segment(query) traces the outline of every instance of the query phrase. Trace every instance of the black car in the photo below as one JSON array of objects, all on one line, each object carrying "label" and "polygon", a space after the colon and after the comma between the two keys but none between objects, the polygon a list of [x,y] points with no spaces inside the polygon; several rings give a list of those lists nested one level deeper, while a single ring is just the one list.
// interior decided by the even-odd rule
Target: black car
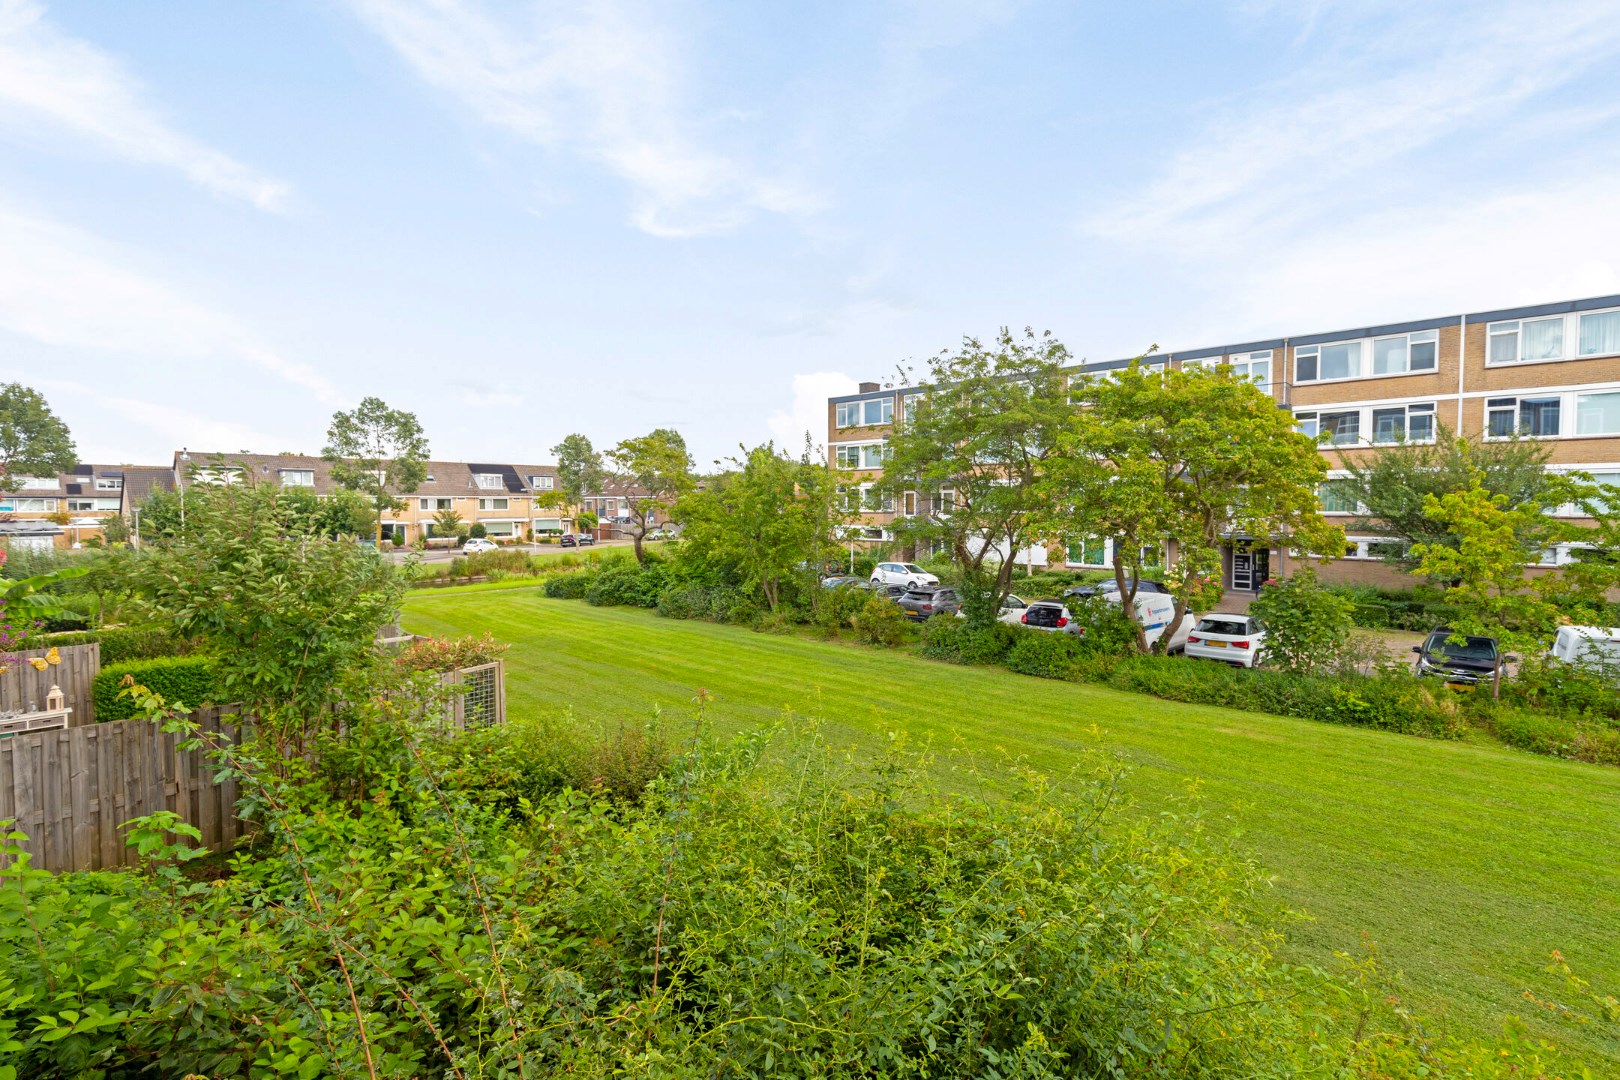
[{"label": "black car", "polygon": [[575,536],[571,534],[563,534],[559,540],[559,546],[564,547],[576,547],[578,542]]},{"label": "black car", "polygon": [[[1076,586],[1065,591],[1064,597],[1086,597],[1119,592],[1118,582],[1112,578],[1101,582]],[[1171,594],[1171,589],[1161,581],[1147,580],[1134,581],[1135,590],[1137,595],[1152,593]]]},{"label": "black car", "polygon": [[874,595],[883,598],[897,601],[904,596],[910,590],[906,586],[895,584],[869,585]]},{"label": "black car", "polygon": [[954,615],[961,607],[960,600],[954,588],[910,587],[897,601],[906,618],[915,621],[923,621],[939,615]]},{"label": "black car", "polygon": [[1516,658],[1502,656],[1496,639],[1490,637],[1455,635],[1451,629],[1442,627],[1432,631],[1422,645],[1413,646],[1413,652],[1418,654],[1415,671],[1418,675],[1441,678],[1449,684],[1470,687],[1493,678],[1500,665]]}]

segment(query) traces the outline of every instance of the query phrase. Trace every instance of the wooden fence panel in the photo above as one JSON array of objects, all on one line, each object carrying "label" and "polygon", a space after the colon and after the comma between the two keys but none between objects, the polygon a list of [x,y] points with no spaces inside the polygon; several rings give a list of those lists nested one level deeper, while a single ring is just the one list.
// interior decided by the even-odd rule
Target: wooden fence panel
[{"label": "wooden fence panel", "polygon": [[7,671],[0,675],[0,711],[34,712],[43,711],[50,686],[59,686],[69,707],[74,710],[71,722],[75,728],[95,723],[94,703],[91,692],[92,681],[101,668],[99,643],[58,648],[59,663],[38,671],[28,660],[46,658],[49,649],[28,650],[14,654]]},{"label": "wooden fence panel", "polygon": [[[105,869],[136,863],[122,827],[131,819],[170,809],[202,831],[202,844],[216,851],[233,847],[246,830],[234,811],[239,794],[235,781],[216,782],[216,768],[205,749],[179,750],[179,737],[141,718],[98,725],[20,734],[0,740],[0,819],[12,819],[28,837],[22,847],[31,854],[34,867],[55,871]],[[221,722],[222,709],[212,708],[192,714],[204,734],[231,741],[237,737],[236,727]]]}]

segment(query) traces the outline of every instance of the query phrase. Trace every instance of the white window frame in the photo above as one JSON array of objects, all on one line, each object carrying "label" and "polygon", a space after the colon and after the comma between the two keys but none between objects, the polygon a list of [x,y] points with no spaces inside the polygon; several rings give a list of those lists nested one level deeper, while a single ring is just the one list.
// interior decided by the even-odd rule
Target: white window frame
[{"label": "white window frame", "polygon": [[[1514,437],[1540,439],[1553,439],[1564,437],[1565,421],[1570,414],[1568,399],[1571,395],[1556,391],[1539,393],[1528,392],[1487,397],[1483,399],[1483,438],[1492,441],[1504,441]],[[1542,401],[1557,400],[1559,408],[1559,430],[1550,434],[1531,434],[1523,432],[1524,420],[1523,406],[1526,401]],[[1492,413],[1501,411],[1508,406],[1494,403],[1512,401],[1513,431],[1506,435],[1494,434],[1491,430]]]},{"label": "white window frame", "polygon": [[478,511],[504,511],[509,509],[509,498],[505,497],[478,498]]},{"label": "white window frame", "polygon": [[1580,430],[1580,407],[1583,399],[1598,396],[1620,396],[1620,388],[1606,390],[1590,390],[1573,392],[1570,396],[1569,412],[1573,422],[1570,436],[1588,438],[1611,437],[1620,435],[1620,427],[1610,431],[1584,432]]},{"label": "white window frame", "polygon": [[[1316,384],[1349,381],[1365,377],[1363,371],[1367,361],[1369,339],[1344,339],[1294,347],[1294,362],[1295,382]],[[1341,376],[1323,377],[1321,373],[1322,355],[1323,350],[1342,347],[1347,348],[1354,346],[1356,353],[1354,368],[1349,374]],[[1306,356],[1315,360],[1316,368],[1314,377],[1307,379],[1300,377],[1299,366],[1301,358]]]},{"label": "white window frame", "polygon": [[[1620,308],[1611,307],[1560,314],[1536,316],[1492,321],[1486,324],[1486,367],[1510,367],[1541,363],[1553,363],[1575,360],[1620,356],[1620,350],[1584,351],[1581,342],[1583,326],[1586,319],[1620,314]],[[1560,348],[1557,356],[1525,357],[1525,324],[1543,324],[1560,322]],[[1496,340],[1514,336],[1514,359],[1492,359]]]},{"label": "white window frame", "polygon": [[555,478],[550,475],[531,475],[529,478],[532,489],[538,491],[545,491],[554,490],[554,484]]},{"label": "white window frame", "polygon": [[[1325,507],[1322,496],[1321,485],[1317,491],[1318,502],[1321,507],[1320,512],[1323,516],[1340,516],[1344,517],[1365,516],[1368,512],[1367,508],[1358,502],[1355,508],[1350,510],[1330,510]],[[1350,478],[1349,472],[1342,470],[1331,470],[1322,481],[1322,486],[1338,483]]]},{"label": "white window frame", "polygon": [[47,489],[56,490],[60,488],[61,481],[56,477],[19,476],[15,481],[19,490],[40,490]]},{"label": "white window frame", "polygon": [[477,487],[482,490],[494,490],[504,486],[502,474],[497,474],[480,473],[475,475],[475,482]]},{"label": "white window frame", "polygon": [[0,497],[0,512],[13,513],[55,513],[58,508],[59,499],[30,496],[24,497],[7,495]]},{"label": "white window frame", "polygon": [[119,478],[97,477],[95,484],[95,490],[100,491],[122,491],[123,487],[123,479]]},{"label": "white window frame", "polygon": [[[1438,370],[1438,328],[1401,334],[1379,336],[1372,339],[1370,358],[1372,369],[1368,377],[1377,378],[1408,374],[1432,374]],[[1392,342],[1401,342],[1401,369],[1383,372],[1377,370],[1379,346]],[[1429,366],[1414,369],[1411,364],[1413,346],[1429,344],[1434,346],[1433,362]]]},{"label": "white window frame", "polygon": [[[315,487],[315,474],[313,469],[280,468],[277,473],[282,487]],[[288,478],[296,476],[301,477],[309,477],[306,483],[303,479],[292,481]]]},{"label": "white window frame", "polygon": [[[1364,425],[1367,435],[1367,443],[1374,446],[1395,445],[1403,441],[1415,444],[1433,444],[1436,438],[1437,424],[1437,402],[1424,402],[1375,406],[1366,408],[1368,423]],[[1402,411],[1402,436],[1398,439],[1382,440],[1378,438],[1377,419],[1379,412]],[[1413,416],[1429,417],[1429,434],[1424,439],[1411,438]]]},{"label": "white window frame", "polygon": [[[1293,380],[1298,385],[1315,385],[1361,380],[1433,375],[1439,371],[1439,328],[1327,341],[1292,346]],[[1351,374],[1323,378],[1321,371],[1321,355],[1323,350],[1340,347],[1356,347],[1356,356]],[[1377,372],[1375,368],[1379,345],[1397,340],[1403,341],[1402,360],[1404,367],[1399,371]],[[1434,346],[1435,358],[1432,366],[1414,369],[1410,366],[1413,345],[1430,344]],[[1300,359],[1313,359],[1317,362],[1315,378],[1304,378],[1300,372]]]}]

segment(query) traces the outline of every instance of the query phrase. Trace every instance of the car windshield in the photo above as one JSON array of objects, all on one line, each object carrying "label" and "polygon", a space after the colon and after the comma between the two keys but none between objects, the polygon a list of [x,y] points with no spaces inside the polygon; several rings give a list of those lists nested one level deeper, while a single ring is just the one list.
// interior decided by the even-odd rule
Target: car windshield
[{"label": "car windshield", "polygon": [[1445,656],[1452,659],[1478,661],[1490,661],[1496,659],[1496,644],[1493,639],[1482,637],[1468,637],[1458,643],[1448,640],[1450,636],[1448,632],[1437,632],[1432,634],[1426,646],[1427,651]]},{"label": "car windshield", "polygon": [[902,564],[902,567],[905,572],[912,573],[927,573],[924,569],[917,565],[907,563],[909,564]]},{"label": "car windshield", "polygon": [[1239,636],[1248,633],[1247,621],[1227,618],[1210,617],[1202,620],[1196,625],[1196,631],[1206,633]]}]

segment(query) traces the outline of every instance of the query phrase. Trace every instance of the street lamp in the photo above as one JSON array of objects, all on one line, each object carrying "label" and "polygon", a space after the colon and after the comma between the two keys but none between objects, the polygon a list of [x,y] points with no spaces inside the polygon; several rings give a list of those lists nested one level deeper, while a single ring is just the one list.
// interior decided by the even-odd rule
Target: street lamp
[{"label": "street lamp", "polygon": [[[183,470],[177,470],[177,481],[180,497],[180,514],[183,537],[185,530],[185,499],[184,476]],[[183,447],[179,460],[188,466],[191,459],[187,449]]]}]

